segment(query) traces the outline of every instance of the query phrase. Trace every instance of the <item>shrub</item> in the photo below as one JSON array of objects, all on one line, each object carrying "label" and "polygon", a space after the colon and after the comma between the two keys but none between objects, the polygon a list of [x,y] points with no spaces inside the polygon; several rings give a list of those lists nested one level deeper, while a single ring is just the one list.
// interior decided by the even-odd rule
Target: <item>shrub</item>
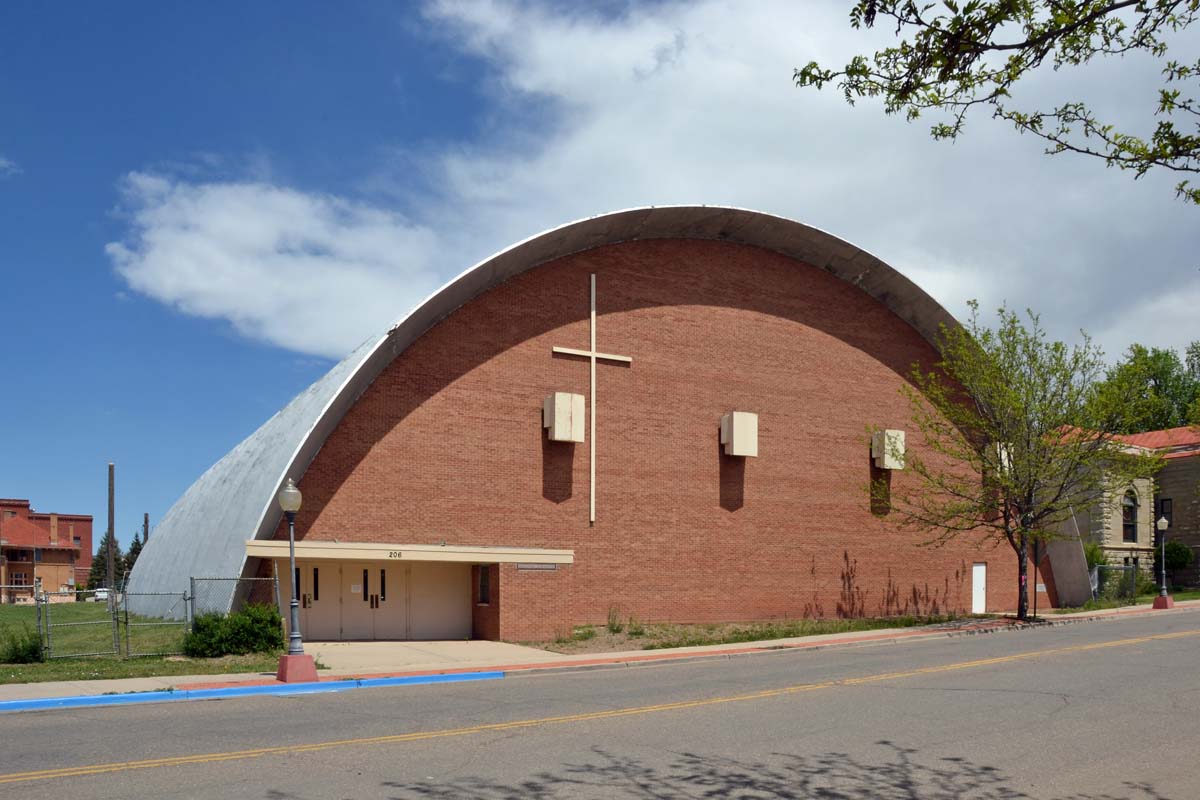
[{"label": "shrub", "polygon": [[1153,594],[1157,592],[1159,587],[1154,578],[1144,572],[1137,570],[1136,595],[1142,595]]},{"label": "shrub", "polygon": [[577,641],[583,641],[593,638],[596,634],[595,628],[591,624],[577,628],[574,632],[573,639]]},{"label": "shrub", "polygon": [[269,652],[281,649],[284,645],[281,618],[278,609],[272,605],[260,604],[248,604],[244,609],[226,618],[228,646],[227,652],[233,654],[244,654],[256,652]]},{"label": "shrub", "polygon": [[1171,571],[1186,569],[1192,565],[1194,558],[1194,554],[1191,548],[1177,540],[1169,540],[1165,546],[1165,550],[1166,568]]},{"label": "shrub", "polygon": [[186,655],[193,657],[216,657],[222,654],[224,621],[224,617],[217,613],[204,613],[196,616],[193,621],[192,631],[185,635],[183,650]]},{"label": "shrub", "polygon": [[1086,563],[1089,570],[1098,565],[1108,564],[1105,552],[1099,543],[1091,541],[1086,541],[1083,545]]},{"label": "shrub", "polygon": [[0,626],[0,663],[15,664],[36,663],[44,660],[43,644],[39,633],[26,624],[22,624],[20,628],[15,628],[8,626]]},{"label": "shrub", "polygon": [[610,633],[615,634],[620,633],[624,628],[624,624],[621,620],[618,611],[615,607],[610,607],[608,611],[607,624],[607,628]]},{"label": "shrub", "polygon": [[240,611],[225,616],[215,613],[200,614],[195,618],[192,631],[185,636],[183,649],[187,656],[209,658],[232,654],[238,655],[256,652],[269,652],[281,649],[284,643],[279,612],[273,605],[249,604]]},{"label": "shrub", "polygon": [[639,621],[634,617],[630,616],[628,624],[628,636],[632,638],[639,638],[645,635],[645,625]]}]

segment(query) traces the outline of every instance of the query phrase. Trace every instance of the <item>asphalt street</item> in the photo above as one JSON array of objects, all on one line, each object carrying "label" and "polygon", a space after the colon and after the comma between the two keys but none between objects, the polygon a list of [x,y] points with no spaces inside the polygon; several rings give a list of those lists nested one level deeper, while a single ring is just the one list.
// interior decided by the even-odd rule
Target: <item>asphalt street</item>
[{"label": "asphalt street", "polygon": [[1200,672],[1200,613],[1191,611],[1027,631],[894,644],[766,654],[697,662],[513,677],[491,682],[355,690],[345,694],[241,699],[8,714],[0,719],[0,796],[17,798],[513,798],[966,798],[970,800],[1025,798],[1200,799]]}]

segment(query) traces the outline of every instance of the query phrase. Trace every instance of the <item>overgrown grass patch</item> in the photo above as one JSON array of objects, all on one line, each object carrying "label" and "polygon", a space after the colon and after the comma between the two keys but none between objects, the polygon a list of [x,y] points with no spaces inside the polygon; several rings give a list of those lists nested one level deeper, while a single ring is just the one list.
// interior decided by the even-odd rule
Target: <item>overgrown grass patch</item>
[{"label": "overgrown grass patch", "polygon": [[248,673],[275,673],[278,665],[278,653],[204,659],[193,659],[179,656],[167,657],[156,656],[126,659],[110,656],[83,658],[55,659],[44,663],[26,664],[0,664],[0,684],[173,676]]},{"label": "overgrown grass patch", "polygon": [[839,633],[910,627],[946,622],[955,618],[947,616],[924,617],[905,616],[884,618],[812,619],[789,620],[728,626],[649,626],[647,635],[654,639],[645,643],[643,650],[738,643]]},{"label": "overgrown grass patch", "polygon": [[539,647],[561,653],[610,652],[625,650],[643,650],[736,643],[849,632],[909,627],[945,623],[965,618],[941,615],[841,619],[798,619],[736,624],[648,624],[632,618],[615,633],[610,626],[585,625],[576,628],[570,640],[560,636],[552,642],[532,643]]}]

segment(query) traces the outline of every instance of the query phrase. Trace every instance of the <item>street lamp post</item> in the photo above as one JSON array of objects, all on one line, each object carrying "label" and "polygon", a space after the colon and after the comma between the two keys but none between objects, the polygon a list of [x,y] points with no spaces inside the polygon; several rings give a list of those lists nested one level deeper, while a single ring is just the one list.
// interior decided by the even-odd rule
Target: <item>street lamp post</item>
[{"label": "street lamp post", "polygon": [[1160,591],[1159,596],[1155,598],[1153,606],[1156,609],[1165,609],[1174,607],[1173,599],[1169,596],[1166,583],[1165,548],[1166,540],[1166,533],[1169,523],[1165,516],[1161,516],[1156,522],[1156,526],[1160,540]]},{"label": "street lamp post", "polygon": [[290,477],[277,496],[278,503],[288,522],[290,579],[291,589],[288,648],[286,654],[281,656],[276,679],[284,682],[317,681],[315,663],[311,657],[304,654],[299,622],[298,575],[295,558],[295,535],[294,530],[295,516],[302,504],[302,494]]},{"label": "street lamp post", "polygon": [[288,521],[290,576],[291,588],[288,655],[303,655],[302,637],[299,628],[299,610],[297,572],[295,560],[295,546],[294,525],[296,512],[300,509],[303,496],[290,477],[278,496],[278,502]]}]

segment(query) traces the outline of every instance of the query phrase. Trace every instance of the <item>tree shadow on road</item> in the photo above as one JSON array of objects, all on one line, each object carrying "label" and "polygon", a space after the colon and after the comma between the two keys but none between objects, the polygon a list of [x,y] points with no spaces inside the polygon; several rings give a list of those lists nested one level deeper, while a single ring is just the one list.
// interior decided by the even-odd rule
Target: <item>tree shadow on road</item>
[{"label": "tree shadow on road", "polygon": [[[515,783],[496,782],[480,777],[461,777],[442,783],[427,781],[408,783],[387,780],[382,785],[392,800],[479,798],[487,800],[539,800],[602,797],[635,798],[737,798],[817,798],[824,800],[1019,800],[1040,797],[1009,788],[1014,779],[997,769],[961,758],[939,758],[928,764],[917,760],[918,751],[881,740],[879,759],[870,761],[837,752],[814,755],[770,754],[764,761],[748,761],[688,752],[674,754],[661,766],[646,765],[635,758],[594,748],[586,761],[535,774]],[[1148,784],[1123,783],[1119,788],[1101,794],[1075,794],[1055,800],[1171,800]]]}]

